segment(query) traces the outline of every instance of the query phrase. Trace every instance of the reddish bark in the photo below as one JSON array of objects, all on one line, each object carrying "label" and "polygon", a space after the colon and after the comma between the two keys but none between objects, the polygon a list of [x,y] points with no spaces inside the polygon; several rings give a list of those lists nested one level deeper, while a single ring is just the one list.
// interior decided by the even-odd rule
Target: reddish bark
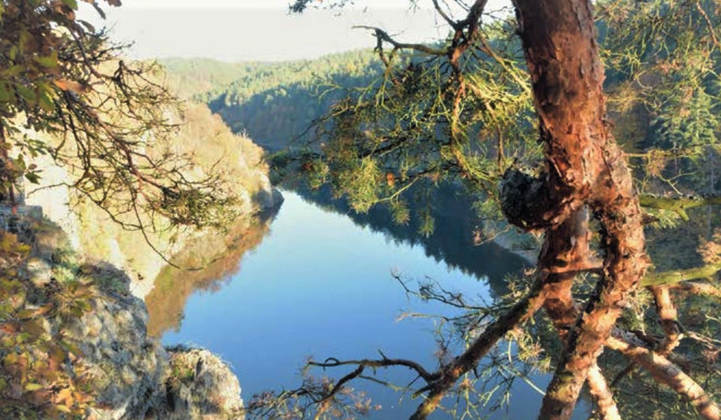
[{"label": "reddish bark", "polygon": [[546,278],[543,289],[544,295],[544,308],[558,331],[561,339],[565,341],[569,330],[575,323],[579,313],[575,306],[574,298],[572,292],[572,285],[577,273],[585,271],[590,267],[598,266],[592,261],[590,247],[590,233],[587,227],[587,211],[578,211],[559,225],[547,229],[544,245],[539,256],[539,269],[551,273]]},{"label": "reddish bark", "polygon": [[648,266],[642,224],[642,215],[624,155],[615,142],[605,121],[604,72],[597,45],[591,1],[587,0],[515,0],[522,41],[531,77],[547,164],[547,172],[520,201],[537,199],[533,213],[518,212],[514,214],[525,228],[551,228],[558,225],[586,204],[601,222],[605,255],[602,279],[575,326],[569,331],[566,348],[545,397],[539,420],[566,420],[570,418],[581,390],[630,293],[636,289]]},{"label": "reddish bark", "polygon": [[589,386],[589,389],[597,408],[601,420],[621,420],[621,416],[615,401],[614,396],[604,375],[598,365],[594,365],[589,371],[587,382]]},{"label": "reddish bark", "polygon": [[[561,340],[566,341],[570,328],[575,324],[578,317],[579,311],[576,306],[572,291],[573,282],[578,272],[598,264],[591,260],[590,239],[591,235],[588,228],[586,211],[579,211],[559,226],[549,229],[543,249],[539,258],[540,269],[552,272],[544,286],[544,308],[558,331]],[[606,420],[621,420],[619,411],[607,382],[599,367],[594,364],[589,371],[587,382],[601,419]]]},{"label": "reddish bark", "polygon": [[654,296],[656,309],[661,321],[661,325],[665,335],[665,338],[659,346],[658,353],[663,356],[667,356],[679,345],[682,338],[682,334],[677,319],[677,310],[672,299],[669,287],[665,286],[656,286],[648,288]]}]

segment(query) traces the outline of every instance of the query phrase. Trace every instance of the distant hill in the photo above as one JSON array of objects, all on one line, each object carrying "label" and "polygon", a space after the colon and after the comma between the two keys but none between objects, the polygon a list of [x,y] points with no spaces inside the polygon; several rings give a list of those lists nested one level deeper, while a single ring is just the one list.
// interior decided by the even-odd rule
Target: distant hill
[{"label": "distant hill", "polygon": [[169,58],[157,61],[166,69],[167,84],[172,87],[174,92],[184,98],[204,99],[206,94],[220,90],[238,80],[271,65],[259,62],[231,63],[211,59],[199,58],[190,59],[176,58]]},{"label": "distant hill", "polygon": [[382,65],[370,49],[327,56],[319,59],[276,63],[236,63],[232,64],[206,59],[164,59],[159,62],[167,68],[171,85],[178,86],[182,95],[208,104],[212,111],[220,115],[235,133],[243,133],[268,150],[277,150],[288,145],[291,140],[302,134],[315,119],[325,114],[332,104],[345,96],[347,90],[366,86],[382,75]]},{"label": "distant hill", "polygon": [[[244,228],[249,228],[252,219],[259,211],[274,208],[274,194],[268,176],[268,168],[263,156],[264,151],[249,138],[232,133],[225,123],[202,103],[189,103],[181,116],[168,110],[168,117],[180,127],[173,137],[159,139],[145,152],[158,159],[169,154],[181,155],[189,165],[183,174],[189,179],[201,179],[211,173],[218,174],[227,184],[223,188],[238,199],[239,224],[245,224]],[[154,279],[167,262],[147,245],[143,234],[138,231],[126,231],[119,224],[110,222],[106,213],[62,183],[72,184],[74,178],[71,166],[57,166],[49,155],[38,155],[32,162],[44,169],[39,186],[26,184],[27,204],[43,207],[45,216],[60,226],[67,232],[73,247],[89,257],[111,263],[125,270],[133,278],[132,291],[141,298],[152,289]],[[192,240],[202,236],[201,246],[211,243],[211,236],[222,243],[226,235],[212,231],[195,232],[185,231],[177,235],[164,229],[162,219],[158,218],[153,223],[158,232],[147,232],[152,243],[168,258],[189,247]],[[194,79],[198,82],[192,89],[201,92],[200,85],[222,84],[224,71],[222,63],[214,63],[204,60],[203,64],[208,71],[207,77]],[[188,95],[189,85],[177,85],[173,80],[187,77],[181,73],[166,75],[161,73],[156,76],[165,79],[168,87],[179,96]],[[42,138],[50,145],[58,144],[62,139],[46,135]],[[212,259],[212,255],[202,255],[196,247],[194,255]],[[227,75],[243,67],[230,66]],[[215,247],[215,251],[223,251],[222,244]],[[177,68],[193,69],[184,65]]]}]

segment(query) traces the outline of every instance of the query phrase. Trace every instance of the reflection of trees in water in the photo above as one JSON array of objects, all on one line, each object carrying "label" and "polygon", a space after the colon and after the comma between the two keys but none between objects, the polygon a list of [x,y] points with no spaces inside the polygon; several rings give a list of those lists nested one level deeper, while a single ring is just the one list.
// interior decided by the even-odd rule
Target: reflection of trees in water
[{"label": "reflection of trees in water", "polygon": [[[216,292],[220,290],[240,268],[240,263],[245,253],[259,246],[268,234],[273,214],[251,222],[249,227],[243,222],[228,235],[222,236],[209,235],[193,241],[172,259],[179,267],[207,267],[202,270],[186,271],[167,266],[162,270],[155,280],[154,288],[145,299],[149,314],[148,331],[149,335],[157,337],[172,329],[177,331],[180,327],[184,316],[184,310],[188,299],[195,291],[202,290]],[[218,249],[225,250],[220,256]]]},{"label": "reflection of trees in water", "polygon": [[[357,225],[382,233],[390,240],[397,244],[423,247],[426,255],[487,283],[493,297],[506,293],[506,284],[504,280],[507,275],[516,273],[527,264],[524,259],[493,243],[478,246],[474,245],[473,233],[479,229],[481,223],[474,215],[470,200],[462,195],[454,188],[446,186],[434,193],[434,203],[435,233],[429,237],[419,234],[419,222],[413,219],[406,225],[395,224],[390,211],[380,207],[374,208],[367,214],[354,213],[343,200],[332,200],[329,189],[314,191],[295,189],[300,196],[318,206],[330,211],[346,215]],[[243,255],[258,246],[268,232],[272,221],[270,216],[247,227],[239,227],[227,237],[204,237],[190,244],[174,258],[173,262],[182,267],[208,266],[202,271],[182,271],[168,266],[163,269],[156,279],[154,289],[145,299],[150,317],[148,325],[149,335],[158,336],[169,330],[180,328],[187,299],[197,290],[218,291],[231,276],[238,272]],[[218,249],[229,249],[221,257],[208,265],[208,261],[218,257]],[[420,203],[411,203],[411,207],[420,207]]]},{"label": "reflection of trees in water", "polygon": [[[360,214],[352,210],[346,201],[333,199],[331,189],[326,187],[313,191],[300,187],[294,189],[301,197],[327,210],[346,215],[356,224],[384,234],[396,243],[414,246],[422,246],[427,256],[446,263],[449,267],[461,270],[464,274],[471,275],[480,280],[487,282],[494,297],[506,293],[506,276],[517,272],[528,264],[523,258],[491,242],[480,245],[474,245],[474,233],[481,228],[482,223],[473,210],[471,200],[462,194],[456,186],[444,185],[433,192],[432,200],[433,204],[432,213],[435,220],[435,232],[428,238],[419,233],[420,221],[412,217],[408,224],[400,225],[394,222],[391,212],[382,206],[376,206],[365,214]],[[410,202],[411,215],[425,203]]]}]

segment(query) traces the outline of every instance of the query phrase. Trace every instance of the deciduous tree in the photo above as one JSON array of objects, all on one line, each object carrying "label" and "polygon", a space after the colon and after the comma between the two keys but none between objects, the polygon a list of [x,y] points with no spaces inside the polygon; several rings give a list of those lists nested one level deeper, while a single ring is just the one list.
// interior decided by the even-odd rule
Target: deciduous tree
[{"label": "deciduous tree", "polygon": [[[42,168],[25,164],[28,156],[48,154],[71,174],[71,180],[65,183],[81,196],[104,209],[110,218],[128,229],[146,231],[159,219],[167,221],[163,226],[202,228],[208,226],[222,226],[232,215],[227,211],[236,200],[222,188],[223,180],[216,174],[191,177],[191,163],[183,156],[177,156],[168,146],[178,128],[180,104],[158,81],[159,71],[154,64],[126,61],[123,56],[124,46],[111,43],[106,32],[78,17],[78,0],[5,0],[0,3],[0,139],[3,145],[2,194],[12,196],[15,179],[23,175],[32,183],[42,176]],[[103,7],[121,5],[120,0],[83,0],[104,17]]]}]

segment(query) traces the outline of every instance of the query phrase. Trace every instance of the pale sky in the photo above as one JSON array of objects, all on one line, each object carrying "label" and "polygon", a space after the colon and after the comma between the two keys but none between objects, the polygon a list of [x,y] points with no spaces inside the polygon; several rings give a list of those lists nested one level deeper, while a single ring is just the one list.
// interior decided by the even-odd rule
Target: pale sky
[{"label": "pale sky", "polygon": [[[172,9],[185,8],[197,9],[201,8],[230,9],[234,8],[247,9],[262,9],[277,8],[287,10],[290,0],[123,0],[123,7],[132,8],[168,8]],[[357,7],[363,7],[399,9],[406,8],[410,4],[409,0],[357,0]]]},{"label": "pale sky", "polygon": [[[272,61],[314,58],[328,54],[362,48],[372,48],[376,43],[368,31],[351,28],[356,25],[378,26],[397,36],[399,40],[421,42],[432,40],[446,35],[448,30],[428,7],[430,0],[419,0],[420,10],[410,10],[410,0],[356,0],[356,6],[342,12],[325,10],[310,10],[301,15],[288,15],[288,0],[124,0],[121,8],[106,9],[109,19],[104,23],[113,29],[112,37],[118,41],[135,43],[130,54],[133,58],[196,57],[212,58],[225,61]],[[509,0],[490,0],[488,8],[497,8],[506,4]],[[85,9],[81,16],[98,23],[98,18],[91,18],[94,13]]]}]

